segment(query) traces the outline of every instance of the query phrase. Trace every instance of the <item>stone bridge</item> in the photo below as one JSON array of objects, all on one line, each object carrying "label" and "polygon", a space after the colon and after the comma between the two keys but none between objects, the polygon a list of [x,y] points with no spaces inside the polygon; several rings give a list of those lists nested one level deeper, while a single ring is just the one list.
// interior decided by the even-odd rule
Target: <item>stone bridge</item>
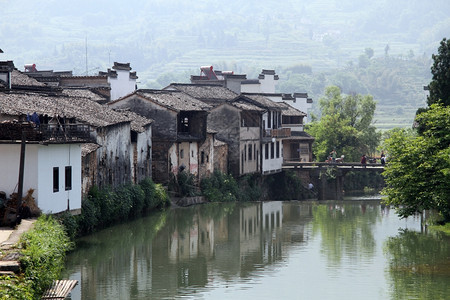
[{"label": "stone bridge", "polygon": [[343,196],[344,178],[347,173],[351,171],[363,172],[372,171],[382,172],[384,169],[384,165],[375,163],[364,164],[358,163],[337,163],[315,162],[301,163],[299,162],[289,161],[284,163],[283,164],[283,170],[293,170],[301,178],[303,182],[312,182],[314,185],[317,192],[318,200],[342,200]]}]

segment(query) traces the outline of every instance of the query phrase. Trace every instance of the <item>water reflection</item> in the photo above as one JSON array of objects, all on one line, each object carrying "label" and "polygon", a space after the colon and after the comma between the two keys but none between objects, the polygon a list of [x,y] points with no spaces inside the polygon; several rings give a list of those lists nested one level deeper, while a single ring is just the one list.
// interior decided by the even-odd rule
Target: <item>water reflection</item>
[{"label": "water reflection", "polygon": [[391,285],[394,299],[448,299],[450,290],[448,286],[450,279],[450,237],[437,233],[425,235],[418,232],[407,230],[401,230],[397,236],[389,238],[385,245],[385,250],[389,258],[389,272],[392,280]]},{"label": "water reflection", "polygon": [[373,234],[373,228],[380,217],[379,210],[379,204],[375,202],[371,204],[363,203],[356,205],[353,203],[341,203],[333,201],[327,204],[321,205],[317,205],[313,207],[313,234],[321,236],[322,244],[321,250],[327,257],[332,265],[339,266],[343,257],[351,256],[355,259],[363,259],[367,260],[371,259],[375,251],[375,240]]},{"label": "water reflection", "polygon": [[[447,264],[447,267],[426,276],[442,276],[442,283],[450,278],[449,270],[450,244],[449,239],[416,233],[421,228],[417,220],[400,220],[386,207],[381,207],[377,201],[327,202],[281,202],[212,204],[169,210],[126,224],[116,226],[80,240],[80,247],[68,257],[67,276],[81,281],[72,294],[72,299],[171,299],[179,297],[201,299],[239,299],[258,298],[263,299],[284,298],[297,299],[300,288],[304,299],[349,299],[363,292],[366,299],[407,298],[413,294],[405,292],[409,286],[420,281],[411,267],[433,270],[424,265]],[[416,261],[424,251],[437,260]],[[442,285],[439,292],[432,294],[437,296],[450,290]],[[398,233],[398,227],[407,227],[411,230]]]}]

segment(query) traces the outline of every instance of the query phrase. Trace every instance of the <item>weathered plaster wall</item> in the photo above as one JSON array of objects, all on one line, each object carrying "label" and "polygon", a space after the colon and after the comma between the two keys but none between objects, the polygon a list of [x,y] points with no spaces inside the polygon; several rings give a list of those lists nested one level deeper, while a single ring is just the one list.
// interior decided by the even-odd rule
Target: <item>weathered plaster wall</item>
[{"label": "weathered plaster wall", "polygon": [[177,149],[176,144],[169,142],[153,140],[152,147],[152,175],[154,181],[160,183],[167,183],[169,180],[169,173],[173,172],[178,170]]},{"label": "weathered plaster wall", "polygon": [[175,141],[177,137],[177,112],[173,111],[147,100],[143,99],[136,95],[131,97],[115,103],[111,104],[111,107],[116,108],[129,109],[134,112],[151,119],[156,120],[152,125],[152,135],[155,140],[168,140]]},{"label": "weathered plaster wall", "polygon": [[228,144],[228,157],[229,161],[228,170],[234,176],[239,176],[240,172],[240,150],[239,146],[240,140],[240,110],[227,104],[224,104],[210,111],[208,118],[208,124],[209,128],[217,132],[216,137]]},{"label": "weathered plaster wall", "polygon": [[199,179],[201,179],[207,176],[208,176],[214,172],[214,160],[216,159],[214,156],[214,146],[213,148],[214,140],[214,135],[212,134],[207,134],[207,137],[204,142],[200,144],[199,150],[198,163]]},{"label": "weathered plaster wall", "polygon": [[138,183],[147,177],[152,177],[152,127],[147,125],[146,131],[138,134],[137,139],[137,143],[133,144],[133,166],[134,172],[132,172],[134,178],[133,182]]},{"label": "weathered plaster wall", "polygon": [[97,173],[98,167],[97,152],[93,151],[82,157],[82,195],[85,196],[87,195],[89,191],[94,185],[98,185],[98,178]]},{"label": "weathered plaster wall", "polygon": [[[259,172],[259,160],[260,138],[260,127],[240,127],[240,139],[241,141],[239,150],[241,154],[241,175],[252,173]],[[248,152],[251,151],[251,153]]]},{"label": "weathered plaster wall", "polygon": [[214,170],[218,170],[225,174],[228,174],[228,145],[226,144],[222,144],[218,146],[214,146]]},{"label": "weathered plaster wall", "polygon": [[117,186],[132,181],[131,173],[132,153],[130,153],[130,146],[131,142],[130,135],[130,123],[126,122],[127,123],[121,123],[110,126],[97,129],[97,143],[102,146],[97,151],[97,157],[99,161],[98,168],[98,183],[99,187],[103,187],[107,185]]}]

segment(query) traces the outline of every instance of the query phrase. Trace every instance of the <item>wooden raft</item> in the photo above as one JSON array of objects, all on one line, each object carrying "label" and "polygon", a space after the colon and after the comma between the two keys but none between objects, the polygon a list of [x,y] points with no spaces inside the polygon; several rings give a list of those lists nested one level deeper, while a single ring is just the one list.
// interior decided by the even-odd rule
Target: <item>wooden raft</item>
[{"label": "wooden raft", "polygon": [[57,280],[52,283],[52,284],[50,288],[45,292],[44,293],[42,297],[42,300],[53,299],[65,299],[75,286],[77,285],[78,281],[76,280]]}]

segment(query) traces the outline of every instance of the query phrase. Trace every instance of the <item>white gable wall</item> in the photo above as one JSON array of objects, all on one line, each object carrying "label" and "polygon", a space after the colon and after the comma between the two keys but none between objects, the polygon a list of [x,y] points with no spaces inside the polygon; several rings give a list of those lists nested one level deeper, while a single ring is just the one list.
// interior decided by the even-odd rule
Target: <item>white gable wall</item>
[{"label": "white gable wall", "polygon": [[[69,202],[69,206],[70,210],[81,209],[81,144],[67,144],[49,145],[27,144],[25,151],[24,182],[23,191],[23,197],[31,187],[34,190],[33,196],[39,208],[45,213],[57,213],[66,210]],[[20,160],[20,144],[2,144],[0,147],[0,165],[6,172],[0,172],[0,190],[4,191],[8,198],[13,192],[17,192]],[[65,166],[72,166],[72,190],[65,191]],[[53,193],[53,167],[59,167],[59,191]]]},{"label": "white gable wall", "polygon": [[108,76],[108,81],[110,85],[111,89],[110,93],[111,97],[111,101],[118,99],[131,93],[135,91],[136,85],[136,79],[130,78],[130,70],[116,70],[117,77]]}]

